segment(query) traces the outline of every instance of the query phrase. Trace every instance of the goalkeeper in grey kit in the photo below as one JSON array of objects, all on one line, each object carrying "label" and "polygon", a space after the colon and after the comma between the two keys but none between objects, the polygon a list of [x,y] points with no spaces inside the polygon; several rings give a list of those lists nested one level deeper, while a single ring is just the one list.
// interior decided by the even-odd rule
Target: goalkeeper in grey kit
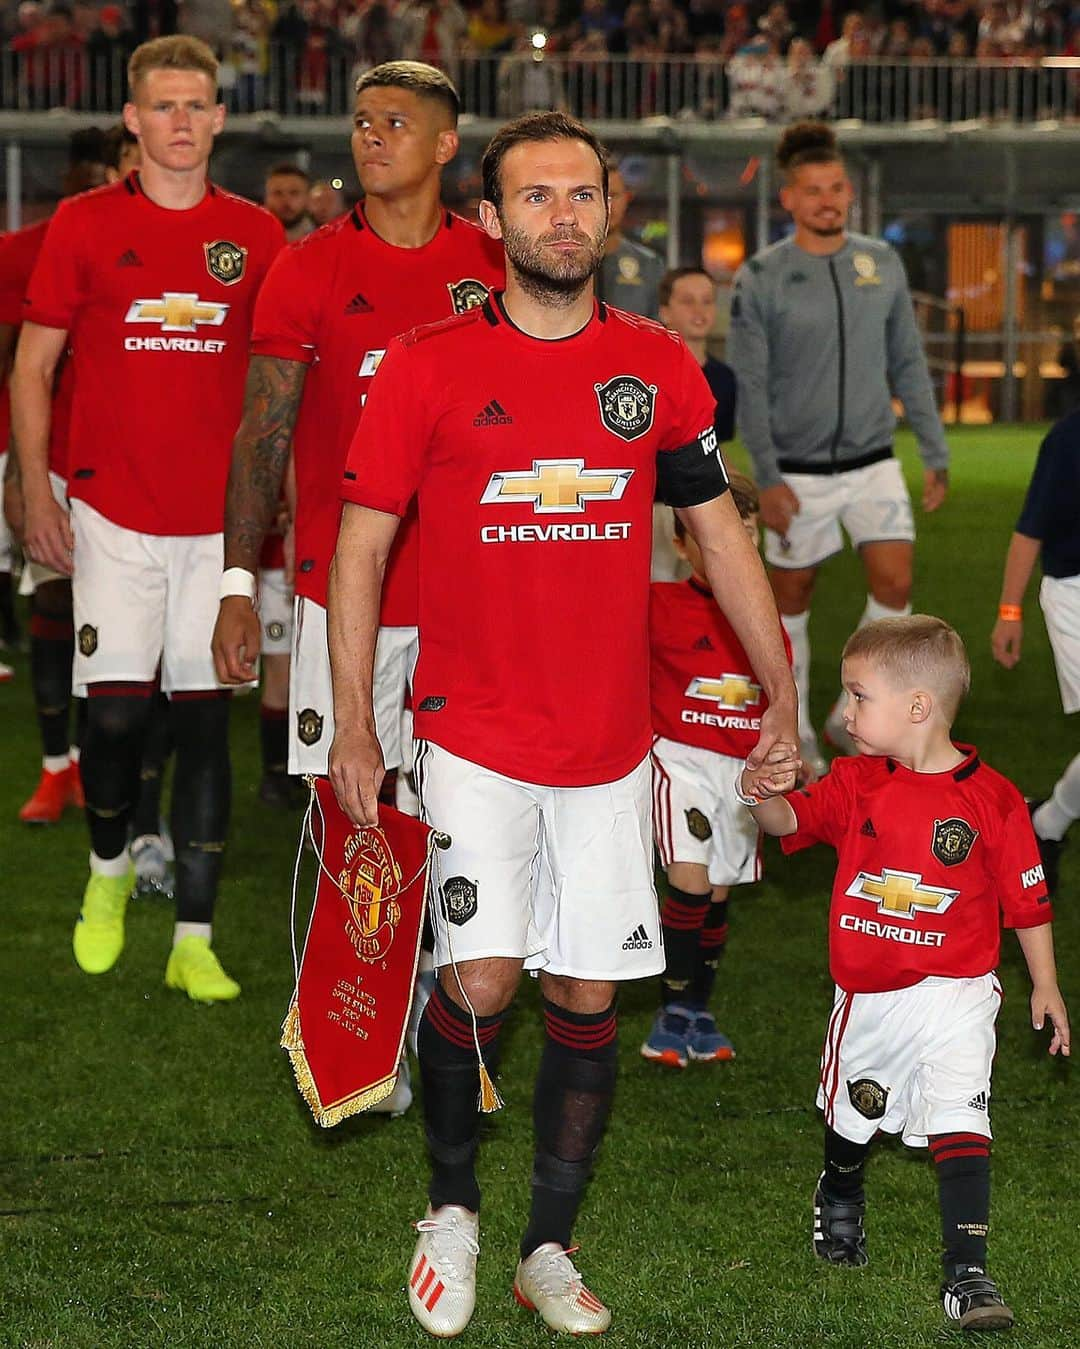
[{"label": "goalkeeper in grey kit", "polygon": [[[949,457],[902,263],[888,242],[848,231],[846,224],[854,193],[832,129],[811,121],[786,128],[776,150],[782,181],[780,200],[794,222],[793,235],[754,254],[736,273],[726,357],[737,375],[738,429],[752,459],[766,533],[766,556],[777,604],[792,646],[799,695],[802,756],[813,777],[826,769],[809,715],[809,609],[818,567],[843,547],[842,527],[860,553],[869,593],[860,623],[909,613],[915,531],[910,498],[893,447],[896,420],[891,398],[898,397],[916,436],[925,471],[922,509],[933,512],[946,497]],[[837,702],[826,719],[826,735],[835,746],[851,752]]]}]

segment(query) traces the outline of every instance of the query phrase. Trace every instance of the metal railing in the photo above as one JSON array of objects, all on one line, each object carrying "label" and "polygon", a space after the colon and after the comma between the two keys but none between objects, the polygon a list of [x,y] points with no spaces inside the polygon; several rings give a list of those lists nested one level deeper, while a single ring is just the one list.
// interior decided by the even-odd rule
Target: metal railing
[{"label": "metal railing", "polygon": [[[1080,58],[972,61],[866,61],[796,79],[782,66],[748,65],[745,56],[726,63],[711,56],[649,58],[521,53],[497,57],[463,55],[447,68],[460,89],[464,111],[476,117],[506,118],[531,109],[560,106],[588,120],[634,121],[655,116],[705,121],[754,116],[777,122],[804,115],[850,118],[873,124],[909,124],[930,119],[950,123],[978,120],[1017,123],[1080,120]],[[252,70],[222,62],[222,98],[235,113],[311,117],[346,116],[351,110],[353,84],[365,66],[349,55],[319,53],[317,57],[291,47],[272,44],[264,70]],[[0,50],[0,110],[41,113],[56,108],[106,114],[118,113],[126,91],[123,56],[96,56],[76,51],[43,49],[29,53]]]}]

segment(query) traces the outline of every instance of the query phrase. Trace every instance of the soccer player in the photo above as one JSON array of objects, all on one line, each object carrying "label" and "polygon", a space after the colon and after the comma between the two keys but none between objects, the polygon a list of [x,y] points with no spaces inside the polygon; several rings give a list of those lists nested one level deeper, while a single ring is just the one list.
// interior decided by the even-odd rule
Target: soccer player
[{"label": "soccer player", "polygon": [[[759,830],[733,796],[732,787],[756,741],[768,703],[745,653],[710,591],[700,548],[676,516],[674,546],[691,571],[686,582],[653,582],[650,595],[650,680],[653,730],[652,765],[654,839],[669,882],[660,912],[666,965],[661,981],[661,1007],[640,1053],[647,1059],[682,1069],[688,1061],[719,1062],[735,1057],[730,1039],[718,1030],[709,1003],[728,933],[728,899],[730,886],[756,882],[761,876]],[[730,493],[750,538],[758,546],[757,492],[752,482],[738,473],[730,476]]]},{"label": "soccer player", "polygon": [[[819,566],[843,547],[841,525],[859,551],[869,592],[861,622],[910,612],[914,534],[910,498],[892,447],[896,422],[891,399],[897,395],[915,432],[924,465],[923,511],[936,511],[946,496],[948,453],[901,261],[888,243],[846,229],[854,192],[832,129],[814,121],[787,127],[780,139],[776,157],[783,181],[779,199],[794,221],[794,234],[752,257],[736,272],[727,353],[738,382],[738,429],[752,459],[766,532],[766,556],[779,611],[793,648],[804,762],[817,775],[826,769],[809,716],[810,649],[808,631],[811,598]],[[849,753],[839,700],[826,720],[830,741]]]},{"label": "soccer player", "polygon": [[[165,981],[199,1001],[229,1000],[240,992],[211,949],[212,919],[229,814],[228,696],[215,679],[209,646],[221,569],[221,529],[229,446],[239,415],[255,294],[284,237],[269,213],[208,183],[207,162],[226,113],[216,100],[217,60],[199,40],[170,36],[141,45],[131,57],[124,122],[140,141],[143,168],[117,184],[60,204],[30,281],[13,382],[14,426],[25,497],[27,549],[32,558],[72,577],[76,636],[75,682],[90,686],[88,729],[81,763],[91,841],[90,876],[74,938],[75,959],[86,973],[104,973],[120,955],[133,876],[126,840],[156,673],[169,697],[176,751],[172,819],[177,874],[174,942]],[[70,343],[75,385],[71,420],[70,515],[54,498],[47,472],[52,383],[59,356]]]},{"label": "soccer player", "polygon": [[[260,548],[276,511],[291,450],[295,463],[295,635],[290,690],[290,773],[325,775],[334,728],[326,622],[326,585],[341,511],[340,484],[347,451],[370,383],[392,337],[420,323],[452,315],[479,303],[503,277],[502,252],[480,229],[450,212],[440,203],[441,172],[457,153],[458,95],[445,74],[421,63],[399,61],[374,67],[358,83],[351,150],[364,194],[364,203],[280,255],[267,280],[257,306],[243,419],[235,440],[226,504],[224,592],[213,640],[219,678],[233,685],[251,680],[260,644],[259,617],[253,602]],[[411,524],[398,543],[384,589],[376,683],[380,738],[387,767],[401,765],[400,727],[406,684],[416,657],[416,540]]]},{"label": "soccer player", "polygon": [[296,164],[280,163],[271,168],[266,176],[264,191],[264,205],[282,224],[288,242],[294,242],[305,237],[317,227],[309,211],[310,179],[305,171]]},{"label": "soccer player", "polygon": [[[660,321],[683,339],[701,366],[716,402],[715,424],[718,442],[722,445],[734,439],[736,388],[734,373],[729,366],[709,355],[706,344],[716,319],[716,285],[709,273],[698,267],[688,266],[670,270],[661,277],[658,292]],[[674,550],[671,539],[671,517],[669,511],[658,504],[654,511],[654,525],[652,575],[653,581],[669,581],[686,578],[686,563]]]},{"label": "soccer player", "polygon": [[659,284],[665,270],[663,260],[651,249],[624,234],[622,226],[633,195],[629,190],[618,162],[613,159],[608,166],[610,219],[603,260],[596,279],[597,295],[606,302],[645,317],[657,319],[659,306]]},{"label": "soccer player", "polygon": [[[1023,641],[1023,599],[1037,560],[1044,572],[1038,593],[1054,657],[1063,707],[1066,714],[1080,712],[1080,411],[1072,411],[1056,424],[1043,440],[1021,514],[1008,549],[997,620],[990,639],[995,660],[1009,670],[1020,661]],[[1061,853],[1067,830],[1080,815],[1080,754],[1070,760],[1048,799],[1031,802],[1032,818],[1050,895],[1056,895]]]},{"label": "soccer player", "polygon": [[474,1030],[489,1074],[498,1062],[500,1028],[525,966],[539,972],[545,1032],[534,1102],[535,1139],[531,1216],[521,1244],[514,1295],[555,1330],[584,1334],[605,1330],[611,1313],[584,1285],[568,1253],[571,1231],[608,1119],[616,1078],[616,983],[660,972],[663,962],[653,883],[650,815],[647,603],[652,504],[657,488],[696,535],[710,581],[772,699],[754,757],[774,750],[796,765],[795,695],[766,578],[730,498],[713,426],[713,401],[699,366],[680,340],[656,324],[594,302],[592,280],[603,254],[607,217],[604,150],[588,129],[560,113],[518,118],[495,135],[483,156],[481,223],[506,249],[507,288],[467,315],[422,328],[390,344],[350,450],[343,487],[346,501],[330,584],[330,636],[336,728],[329,769],[341,807],[356,824],[374,823],[383,768],[371,699],[382,574],[402,518],[417,497],[420,553],[420,656],[413,695],[419,787],[425,819],[452,834],[434,908],[438,983],[425,1009],[417,1037],[433,1180],[409,1275],[410,1309],[432,1335],[461,1333],[474,1311],[480,1193],[475,1168],[479,1122]]},{"label": "soccer player", "polygon": [[[84,805],[78,764],[85,725],[85,697],[77,698],[74,729],[71,714],[74,635],[70,578],[29,558],[24,568],[23,592],[31,595],[30,634],[31,681],[42,745],[42,768],[36,788],[18,812],[20,821],[33,825],[57,824],[65,809]],[[0,239],[0,358],[7,372],[14,354],[23,315],[26,290],[50,223],[46,218]],[[73,374],[62,357],[55,382],[48,452],[48,472],[52,494],[61,505],[66,505],[68,438]],[[97,129],[72,136],[69,166],[63,184],[63,196],[69,197],[101,185],[106,177],[103,136]],[[23,526],[22,494],[16,456],[11,455],[6,507],[21,534]],[[3,425],[6,438],[10,414],[5,391]]]},{"label": "soccer player", "polygon": [[1049,897],[1025,804],[1014,785],[981,761],[973,747],[955,744],[949,731],[971,676],[960,636],[939,618],[917,615],[874,621],[852,635],[843,652],[844,719],[860,754],[836,761],[826,776],[803,791],[779,796],[786,783],[768,767],[743,772],[737,790],[766,832],[780,836],[785,853],[822,841],[839,853],[829,920],[830,964],[837,991],[822,1054],[818,1103],[825,1117],[825,1166],[815,1193],[814,1249],[820,1258],[837,1265],[866,1265],[864,1166],[876,1133],[900,1134],[908,1147],[928,1147],[937,1173],[944,1250],[941,1298],[950,1325],[972,1330],[1008,1327],[1014,1318],[986,1269],[990,1187],[989,1098],[1001,988],[994,971],[1000,957],[1000,922],[1015,929],[1032,980],[1031,1019],[1036,1031],[1052,1022],[1050,1053],[1070,1054],[1069,1023],[1056,978]]}]

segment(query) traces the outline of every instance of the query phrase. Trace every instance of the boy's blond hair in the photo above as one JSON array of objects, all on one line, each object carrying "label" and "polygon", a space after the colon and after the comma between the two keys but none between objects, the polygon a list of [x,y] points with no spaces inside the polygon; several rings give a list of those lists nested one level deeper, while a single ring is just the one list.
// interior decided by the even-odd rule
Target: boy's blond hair
[{"label": "boy's blond hair", "polygon": [[970,689],[970,666],[962,640],[957,632],[942,619],[929,615],[916,614],[908,616],[882,619],[871,622],[860,628],[848,639],[843,651],[843,659],[862,658],[877,666],[893,683],[912,688],[922,686],[938,696],[946,720],[951,725],[961,702]]},{"label": "boy's blond hair", "polygon": [[132,97],[137,91],[138,85],[150,71],[163,69],[201,72],[208,76],[216,93],[218,81],[218,61],[210,47],[200,39],[183,35],[171,35],[150,40],[137,47],[131,56],[128,65],[128,81]]}]

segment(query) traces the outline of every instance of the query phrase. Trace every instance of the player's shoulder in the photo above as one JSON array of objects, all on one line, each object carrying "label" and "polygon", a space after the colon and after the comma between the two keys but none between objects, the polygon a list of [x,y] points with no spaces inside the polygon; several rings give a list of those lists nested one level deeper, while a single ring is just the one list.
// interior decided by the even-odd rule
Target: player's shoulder
[{"label": "player's shoulder", "polygon": [[877,256],[889,256],[895,254],[895,250],[889,241],[879,236],[873,236],[853,231],[847,231],[847,241],[854,249],[871,253]]},{"label": "player's shoulder", "polygon": [[456,242],[462,247],[473,247],[480,253],[494,253],[501,257],[503,252],[502,242],[492,239],[477,221],[473,221],[449,209],[445,209],[445,226]]},{"label": "player's shoulder", "polygon": [[661,275],[666,269],[665,261],[657,252],[641,241],[629,237],[625,237],[616,253],[634,258],[642,268],[658,271]]},{"label": "player's shoulder", "polygon": [[987,762],[974,750],[969,760],[954,776],[958,784],[969,783],[974,792],[1004,817],[1025,806],[1024,798],[1019,788],[1003,773]]},{"label": "player's shoulder", "polygon": [[362,229],[356,222],[353,210],[333,219],[296,240],[288,242],[280,254],[281,259],[288,259],[289,264],[305,270],[317,270],[332,263],[341,251],[355,247],[358,239],[362,236]]},{"label": "player's shoulder", "polygon": [[790,259],[794,245],[793,238],[789,236],[759,250],[737,268],[735,279],[745,281],[762,278],[782,268]]},{"label": "player's shoulder", "polygon": [[51,222],[68,221],[88,222],[92,220],[96,222],[126,208],[138,191],[130,178],[103,185],[61,200],[52,218]]},{"label": "player's shoulder", "polygon": [[1042,441],[1041,451],[1049,453],[1076,452],[1080,445],[1080,407],[1071,410],[1053,424]]},{"label": "player's shoulder", "polygon": [[447,343],[458,343],[479,330],[495,326],[486,312],[487,305],[474,307],[461,314],[456,314],[430,323],[419,325],[397,337],[393,342],[401,348],[424,358],[439,359],[441,352]]},{"label": "player's shoulder", "polygon": [[686,350],[684,342],[679,335],[656,320],[627,311],[604,303],[602,314],[603,320],[610,325],[612,333],[621,334],[628,331],[632,332],[637,340],[644,338],[656,344],[658,348],[666,352],[681,352]]},{"label": "player's shoulder", "polygon": [[19,259],[34,258],[40,249],[50,224],[51,216],[0,236],[0,267],[17,267]]},{"label": "player's shoulder", "polygon": [[209,189],[213,196],[215,209],[222,214],[230,215],[252,227],[263,227],[269,232],[274,232],[280,222],[262,205],[222,187],[216,184],[210,184]]}]

